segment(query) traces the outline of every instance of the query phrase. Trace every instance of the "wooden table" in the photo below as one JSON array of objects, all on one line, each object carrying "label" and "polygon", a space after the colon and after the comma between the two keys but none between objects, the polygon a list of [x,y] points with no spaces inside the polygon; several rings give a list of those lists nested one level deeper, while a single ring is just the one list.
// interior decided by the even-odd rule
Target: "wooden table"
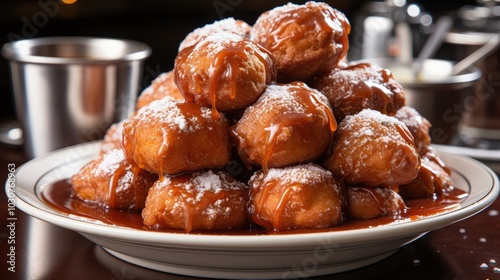
[{"label": "wooden table", "polygon": [[[18,167],[25,161],[20,148],[14,148],[0,144],[0,179],[2,186],[0,197],[0,279],[69,279],[74,280],[83,279],[88,280],[109,279],[125,280],[150,279],[197,279],[189,277],[169,274],[151,270],[127,263],[110,255],[101,248],[75,232],[58,227],[28,216],[18,209],[15,212],[15,227],[9,227],[7,198],[4,189],[4,183],[9,174],[8,167],[10,163]],[[497,199],[490,207],[473,217],[429,233],[412,243],[405,246],[388,258],[367,267],[335,275],[335,279],[500,279],[500,199]],[[15,272],[8,271],[11,266],[8,262],[13,251],[15,255]],[[313,279],[332,279],[331,275]],[[9,240],[14,240],[16,244],[9,244]],[[15,246],[12,251],[10,246]]]}]

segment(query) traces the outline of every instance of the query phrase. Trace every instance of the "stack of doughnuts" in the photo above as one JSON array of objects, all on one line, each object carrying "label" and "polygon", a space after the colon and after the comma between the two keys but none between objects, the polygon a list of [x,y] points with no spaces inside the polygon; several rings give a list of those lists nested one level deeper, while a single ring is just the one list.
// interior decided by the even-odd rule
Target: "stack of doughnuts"
[{"label": "stack of doughnuts", "polygon": [[[260,15],[253,26],[240,20],[229,18],[195,29],[181,42],[173,69],[160,75],[139,95],[135,115],[110,127],[102,143],[100,155],[72,177],[73,192],[81,199],[109,208],[140,210],[145,226],[156,230],[173,229],[188,232],[209,230],[213,231],[260,227],[269,232],[302,229],[332,228],[352,219],[368,219],[388,215],[398,216],[405,211],[405,200],[440,195],[454,186],[448,169],[430,145],[429,122],[412,108],[405,106],[404,89],[394,78],[389,70],[367,63],[348,62],[347,57],[350,25],[344,14],[325,3],[308,2],[302,5],[288,4],[277,7]],[[239,164],[238,172],[228,172],[233,164]]]}]

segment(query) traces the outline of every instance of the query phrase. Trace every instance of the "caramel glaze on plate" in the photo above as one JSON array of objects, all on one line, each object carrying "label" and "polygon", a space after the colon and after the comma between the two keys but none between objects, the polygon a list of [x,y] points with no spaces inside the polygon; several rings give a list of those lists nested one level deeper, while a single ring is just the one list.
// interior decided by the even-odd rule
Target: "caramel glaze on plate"
[{"label": "caramel glaze on plate", "polygon": [[[388,215],[372,219],[365,220],[349,219],[342,224],[333,228],[319,229],[305,229],[286,231],[272,232],[268,233],[261,227],[257,225],[251,225],[247,228],[238,230],[224,231],[194,231],[189,234],[246,235],[273,234],[288,234],[326,232],[334,231],[360,229],[373,227],[390,224],[400,221],[413,220],[417,220],[424,217],[435,215],[458,208],[461,201],[467,197],[468,193],[459,189],[455,188],[438,197],[421,199],[414,199],[405,201],[406,205],[405,211],[397,216]],[[41,199],[49,206],[55,210],[70,215],[74,215],[101,221],[106,224],[132,228],[139,230],[154,230],[144,226],[140,211],[134,210],[116,210],[107,208],[88,202],[83,201],[72,195],[72,190],[70,180],[61,180],[48,185],[44,187],[41,193]],[[173,233],[184,233],[184,231],[176,230],[163,230],[161,231]]]}]

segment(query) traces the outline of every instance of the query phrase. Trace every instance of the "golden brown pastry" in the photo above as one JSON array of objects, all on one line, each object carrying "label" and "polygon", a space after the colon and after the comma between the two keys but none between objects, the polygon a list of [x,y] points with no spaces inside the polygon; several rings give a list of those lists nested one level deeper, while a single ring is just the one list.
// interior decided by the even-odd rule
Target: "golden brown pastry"
[{"label": "golden brown pastry", "polygon": [[253,222],[262,226],[268,231],[277,231],[297,229],[308,229],[333,227],[343,222],[345,208],[344,185],[342,181],[320,166],[310,163],[284,168],[272,168],[266,173],[262,171],[257,172],[250,180],[250,192],[249,213]]},{"label": "golden brown pastry", "polygon": [[269,167],[280,167],[313,161],[322,156],[329,147],[337,125],[325,96],[301,82],[296,82],[290,84],[270,85],[256,103],[246,109],[242,117],[237,124],[231,127],[231,134],[236,141],[239,154],[248,164],[261,166],[265,169]]},{"label": "golden brown pastry", "polygon": [[405,200],[409,199],[424,198],[429,198],[440,195],[453,187],[453,181],[451,178],[449,170],[444,168],[434,160],[426,157],[422,157],[421,162],[421,166],[419,170],[418,175],[412,182],[399,186],[399,193]]},{"label": "golden brown pastry", "polygon": [[314,79],[310,86],[317,89],[327,96],[331,105],[336,118],[340,121],[347,115],[355,114],[366,108],[373,109],[389,115],[394,115],[401,107],[405,105],[405,100],[403,87],[395,80],[391,72],[376,65],[365,63],[354,63],[344,67],[337,67],[326,73]]},{"label": "golden brown pastry", "polygon": [[313,77],[329,70],[333,67],[344,57],[348,50],[348,35],[350,31],[350,25],[344,14],[324,3],[310,1],[303,5],[289,4],[277,7],[262,14],[257,20],[252,29],[250,38],[267,49],[275,56],[278,66],[278,82],[307,81]]},{"label": "golden brown pastry", "polygon": [[179,229],[188,232],[200,230],[225,230],[238,229],[248,225],[246,210],[246,205],[248,194],[248,189],[246,185],[236,180],[227,173],[208,171],[204,172],[188,173],[176,176],[165,176],[162,180],[158,180],[151,188],[147,197],[146,205],[142,212],[143,221],[146,226],[157,229]]},{"label": "golden brown pastry", "polygon": [[243,109],[255,102],[269,84],[276,79],[275,59],[267,50],[250,41],[232,33],[214,33],[202,39],[194,46],[183,49],[176,57],[174,69],[176,82],[182,94],[188,102],[195,102],[203,106],[212,108],[215,114],[219,111],[230,111]]},{"label": "golden brown pastry", "polygon": [[397,216],[405,211],[406,206],[402,197],[391,188],[389,187],[370,187],[358,185],[348,187],[348,197],[349,213],[352,218],[361,219],[370,219],[388,215]]},{"label": "golden brown pastry", "polygon": [[[447,167],[440,157],[431,144],[431,138],[429,134],[429,130],[431,126],[430,122],[420,115],[418,111],[408,106],[406,106],[399,109],[394,117],[398,118],[400,121],[404,122],[407,127],[414,138],[415,144],[421,157],[426,159],[427,161],[431,161],[440,167],[436,168],[440,171],[442,170],[446,172],[449,176],[451,174],[451,170]],[[433,186],[428,186],[431,188]]]},{"label": "golden brown pastry", "polygon": [[149,189],[158,178],[155,174],[149,173],[134,166],[127,161],[121,149],[114,149],[100,155],[93,160],[71,177],[73,192],[78,198],[109,208],[116,209],[134,209],[138,210],[144,207],[146,197]]},{"label": "golden brown pastry", "polygon": [[213,117],[210,109],[202,107],[194,103],[172,101],[170,98],[163,98],[152,102],[141,109],[123,124],[123,145],[127,158],[138,166],[158,175],[195,171],[206,168],[214,168],[221,167],[229,162],[231,145],[228,133],[228,122],[222,113],[217,119]]},{"label": "golden brown pastry", "polygon": [[325,167],[335,175],[343,179],[348,185],[357,184],[363,184],[374,187],[379,186],[391,186],[409,183],[416,178],[420,161],[420,157],[416,149],[413,138],[405,124],[393,117],[384,115],[377,111],[366,109],[357,114],[348,116],[340,123],[334,138],[333,153],[325,160]]},{"label": "golden brown pastry", "polygon": [[184,98],[175,84],[173,71],[169,71],[161,74],[152,81],[151,85],[144,89],[141,93],[137,99],[136,104],[136,110],[138,110],[151,102],[162,98],[168,96],[175,100],[183,101]]},{"label": "golden brown pastry", "polygon": [[180,52],[184,48],[192,46],[199,42],[200,40],[209,35],[222,32],[231,33],[241,36],[243,38],[249,38],[250,36],[251,26],[242,20],[236,19],[229,17],[203,26],[195,29],[186,36],[180,44],[178,51]]},{"label": "golden brown pastry", "polygon": [[429,130],[431,126],[430,122],[422,116],[418,111],[413,108],[408,106],[404,106],[395,113],[394,117],[405,123],[405,124],[414,138],[415,143],[420,155],[423,156],[427,153],[431,144],[431,138],[429,134]]},{"label": "golden brown pastry", "polygon": [[112,124],[107,130],[101,143],[100,149],[100,153],[105,153],[112,150],[117,149],[122,149],[122,138],[123,122],[125,121],[120,121],[120,122]]}]

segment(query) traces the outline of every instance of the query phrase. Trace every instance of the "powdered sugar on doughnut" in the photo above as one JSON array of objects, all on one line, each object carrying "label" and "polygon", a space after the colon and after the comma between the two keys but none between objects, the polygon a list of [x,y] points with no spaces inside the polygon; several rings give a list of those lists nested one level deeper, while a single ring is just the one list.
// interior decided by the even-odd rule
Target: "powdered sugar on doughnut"
[{"label": "powdered sugar on doughnut", "polygon": [[203,38],[215,33],[222,33],[222,32],[235,34],[240,36],[244,38],[249,38],[251,29],[251,26],[245,22],[241,20],[236,20],[231,17],[230,18],[226,18],[201,27],[194,30],[186,36],[186,38],[181,42],[179,47],[179,51],[187,47],[194,45]]},{"label": "powdered sugar on doughnut", "polygon": [[[311,1],[301,5],[290,3],[276,7],[260,15],[251,31],[250,38],[253,40],[257,38],[267,36],[274,30],[280,26],[287,23],[288,19],[295,19],[300,18],[303,14],[308,12],[311,13],[319,12],[327,10],[334,11],[328,4],[319,2]],[[329,18],[328,23],[336,32],[343,32],[343,27],[341,22],[337,19],[333,18]]]},{"label": "powdered sugar on doughnut", "polygon": [[[359,144],[367,143],[367,144],[372,141],[378,141],[381,143],[389,143],[389,141],[404,141],[403,137],[395,127],[396,125],[406,127],[405,124],[394,117],[383,114],[378,111],[370,109],[365,109],[357,114],[348,116],[339,124],[339,131],[345,130],[350,132],[349,137],[341,137],[345,141],[344,145],[348,146],[353,139],[358,139],[355,141],[363,140],[364,142]],[[378,127],[379,130],[383,128],[383,131],[373,131],[373,127]],[[382,124],[381,125],[373,126],[370,123]]]},{"label": "powdered sugar on doughnut", "polygon": [[114,149],[107,152],[101,156],[101,161],[97,167],[90,172],[92,176],[99,177],[110,177],[114,176],[118,169],[124,166],[126,172],[120,172],[121,175],[118,181],[117,187],[117,191],[119,191],[123,188],[127,188],[131,185],[134,175],[132,171],[132,167],[126,160],[122,149]]},{"label": "powdered sugar on doughnut", "polygon": [[[201,128],[200,120],[194,116],[190,116],[179,108],[179,104],[184,103],[168,97],[165,97],[158,100],[153,101],[146,106],[140,109],[135,117],[140,119],[142,121],[153,121],[161,123],[171,128],[176,129],[184,133],[194,132]],[[200,107],[202,119],[211,120],[213,119],[210,109],[202,107]]]},{"label": "powdered sugar on doughnut", "polygon": [[336,68],[328,74],[328,79],[332,81],[331,85],[324,85],[324,90],[331,92],[342,92],[342,96],[348,97],[354,94],[356,85],[357,87],[359,83],[364,83],[370,87],[376,87],[390,97],[394,94],[399,94],[402,89],[396,86],[391,86],[390,83],[396,83],[396,80],[384,78],[382,71],[387,71],[375,65],[367,65],[364,67],[359,67],[356,65],[345,69],[341,68]]},{"label": "powdered sugar on doughnut", "polygon": [[[239,190],[247,187],[246,185],[236,180],[227,180],[225,173],[221,172],[215,172],[211,170],[209,170],[202,172],[197,172],[190,175],[190,179],[182,186],[187,192],[191,193],[196,194],[196,198],[194,202],[199,202],[201,198],[207,192],[218,193],[223,190]],[[161,181],[157,182],[158,187],[163,187],[171,185],[172,183],[171,177],[167,176]]]},{"label": "powdered sugar on doughnut", "polygon": [[[264,92],[257,101],[257,102],[261,108],[265,108],[267,110],[271,110],[278,109],[282,111],[300,113],[304,113],[307,109],[304,104],[300,102],[295,94],[293,94],[294,90],[303,90],[305,89],[295,84],[280,84],[276,85],[269,85]],[[308,88],[311,92],[316,93],[317,98],[324,104],[328,104],[328,101],[326,97],[318,91],[314,89]],[[253,106],[249,106],[248,110],[252,110]]]},{"label": "powdered sugar on doughnut", "polygon": [[264,185],[266,181],[267,182],[275,180],[279,180],[283,184],[288,185],[292,184],[297,183],[305,185],[310,185],[315,183],[324,181],[324,178],[333,176],[331,172],[315,164],[311,163],[306,163],[308,164],[303,164],[289,167],[281,168],[269,168],[267,174],[260,172],[253,175],[250,179],[250,183],[256,180],[264,180],[260,185]]},{"label": "powdered sugar on doughnut", "polygon": [[[186,203],[193,205],[197,205],[199,203],[206,197],[207,193],[216,194],[228,190],[242,190],[246,188],[246,185],[236,180],[227,180],[226,174],[222,172],[214,172],[210,170],[203,172],[197,172],[192,174],[187,182],[181,185],[175,184],[171,178],[172,177],[165,177],[163,181],[158,181],[155,185],[156,188],[169,187],[184,188],[172,209],[175,211],[184,207]],[[204,211],[209,216],[214,216],[221,213],[229,214],[231,210],[230,208],[226,209],[221,209],[219,208],[224,198],[213,200]],[[172,189],[170,191],[173,196],[179,196],[179,193]]]},{"label": "powdered sugar on doughnut", "polygon": [[124,152],[120,149],[114,149],[104,154],[101,161],[98,166],[97,169],[92,170],[92,174],[93,172],[96,176],[107,175],[111,175],[115,173],[115,172],[125,160]]},{"label": "powdered sugar on doughnut", "polygon": [[376,121],[385,125],[398,125],[405,126],[405,124],[396,118],[385,114],[383,114],[378,111],[370,109],[365,109],[358,113],[358,114],[354,115],[354,117],[363,118],[368,118],[373,119]]}]

